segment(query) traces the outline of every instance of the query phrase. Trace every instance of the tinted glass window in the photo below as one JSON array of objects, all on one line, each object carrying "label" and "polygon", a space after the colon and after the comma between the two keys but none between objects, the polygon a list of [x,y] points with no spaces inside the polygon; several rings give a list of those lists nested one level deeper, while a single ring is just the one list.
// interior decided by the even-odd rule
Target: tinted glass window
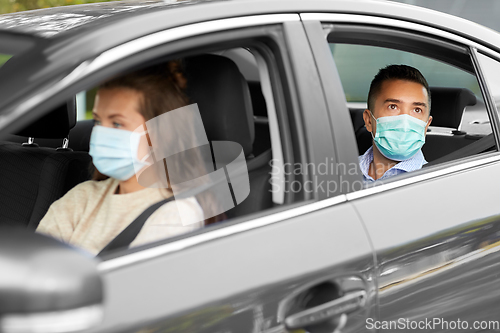
[{"label": "tinted glass window", "polygon": [[347,102],[366,102],[369,89],[369,84],[380,68],[393,64],[405,64],[419,69],[426,79],[430,86],[445,87],[462,87],[470,90],[479,97],[481,96],[479,86],[475,76],[450,65],[416,54],[398,50],[372,46],[343,44],[335,44],[331,43],[330,48],[338,69],[343,85],[346,96]]},{"label": "tinted glass window", "polygon": [[0,54],[0,67],[3,66],[4,63],[9,60],[12,56],[13,55],[4,54]]},{"label": "tinted glass window", "polygon": [[483,73],[485,76],[488,86],[489,91],[493,98],[497,107],[497,111],[500,110],[500,79],[498,75],[500,71],[500,63],[496,60],[488,56],[479,53],[478,56],[482,69]]},{"label": "tinted glass window", "polygon": [[[466,88],[473,92],[477,99],[476,105],[466,107],[461,124],[458,129],[469,134],[491,134],[491,129],[478,82],[475,76],[463,70],[442,62],[416,54],[398,50],[372,46],[330,43],[330,48],[338,69],[347,100],[351,107],[365,107],[371,80],[377,73],[379,69],[391,64],[404,64],[417,68],[424,76],[431,87]],[[443,130],[431,125],[431,130],[443,132]],[[436,112],[440,110],[431,110],[431,114]]]},{"label": "tinted glass window", "polygon": [[[24,53],[34,46],[36,42],[36,40],[30,37],[21,35],[13,35],[0,32],[0,67],[2,67],[8,60],[14,56],[18,56]],[[0,72],[0,78],[2,75]]]}]

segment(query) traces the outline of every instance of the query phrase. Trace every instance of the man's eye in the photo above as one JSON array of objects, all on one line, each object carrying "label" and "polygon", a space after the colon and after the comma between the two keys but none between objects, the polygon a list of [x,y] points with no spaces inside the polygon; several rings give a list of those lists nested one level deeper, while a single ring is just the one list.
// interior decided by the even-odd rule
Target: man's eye
[{"label": "man's eye", "polygon": [[390,108],[388,109],[395,110],[397,109],[397,105],[395,104],[390,104],[388,107]]},{"label": "man's eye", "polygon": [[421,113],[424,111],[420,108],[415,108],[414,112],[415,111],[417,113]]}]

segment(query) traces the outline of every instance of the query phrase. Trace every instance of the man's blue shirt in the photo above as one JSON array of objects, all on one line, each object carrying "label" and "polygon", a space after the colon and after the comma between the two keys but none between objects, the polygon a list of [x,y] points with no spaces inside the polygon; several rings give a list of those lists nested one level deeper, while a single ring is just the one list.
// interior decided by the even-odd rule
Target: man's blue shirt
[{"label": "man's blue shirt", "polygon": [[[423,165],[427,163],[425,159],[421,150],[419,150],[415,155],[408,159],[400,162],[385,172],[380,179],[386,179],[393,176],[403,173],[409,172],[421,169]],[[369,182],[375,181],[368,173],[370,165],[373,160],[373,146],[371,146],[363,155],[359,156],[359,162],[360,168],[363,174],[364,181]]]}]

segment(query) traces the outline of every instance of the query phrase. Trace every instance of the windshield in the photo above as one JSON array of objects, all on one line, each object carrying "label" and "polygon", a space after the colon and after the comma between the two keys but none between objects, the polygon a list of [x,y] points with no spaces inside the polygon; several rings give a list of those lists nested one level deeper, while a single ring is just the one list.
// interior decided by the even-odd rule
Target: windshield
[{"label": "windshield", "polygon": [[2,67],[4,63],[8,61],[12,56],[13,55],[5,54],[0,53],[0,67]]}]

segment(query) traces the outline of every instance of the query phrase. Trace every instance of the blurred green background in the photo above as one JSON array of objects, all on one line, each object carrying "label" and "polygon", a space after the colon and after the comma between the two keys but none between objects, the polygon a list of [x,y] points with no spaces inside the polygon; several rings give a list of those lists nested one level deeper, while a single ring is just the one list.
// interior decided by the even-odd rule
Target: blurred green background
[{"label": "blurred green background", "polygon": [[10,13],[15,12],[36,9],[52,7],[68,5],[82,4],[87,3],[100,2],[111,1],[109,0],[0,0],[0,14]]}]

